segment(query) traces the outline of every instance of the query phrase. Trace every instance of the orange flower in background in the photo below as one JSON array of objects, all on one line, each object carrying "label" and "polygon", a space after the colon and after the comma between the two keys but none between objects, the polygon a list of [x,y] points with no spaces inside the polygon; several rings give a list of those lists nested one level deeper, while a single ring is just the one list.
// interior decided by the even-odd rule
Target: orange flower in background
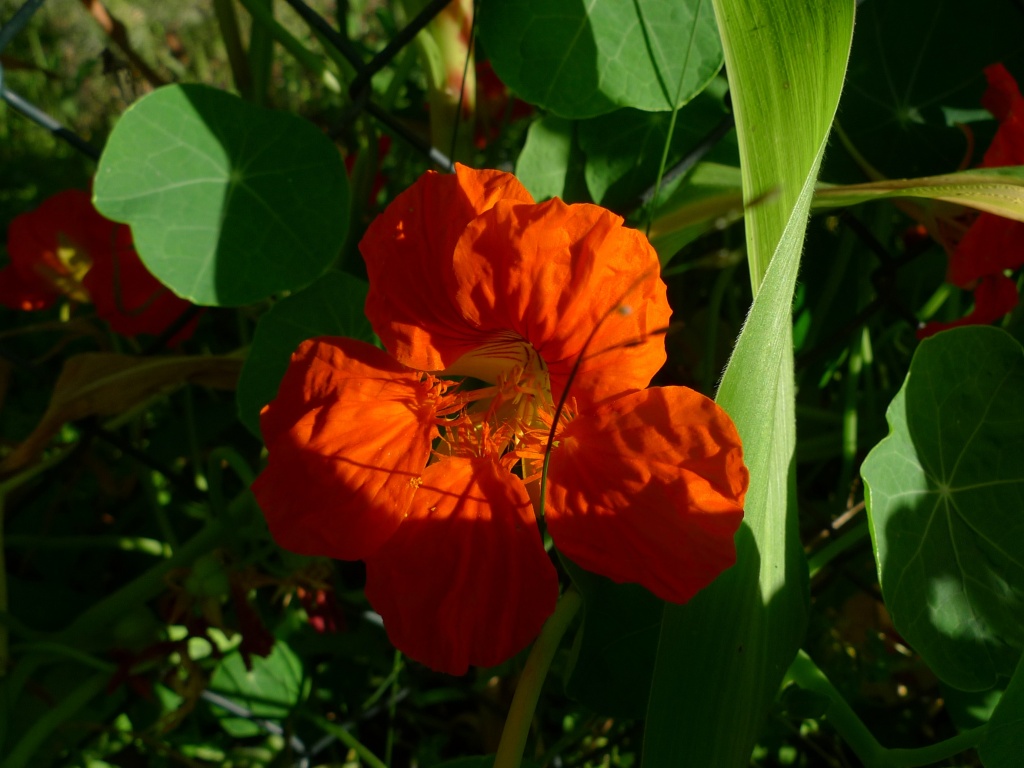
[{"label": "orange flower in background", "polygon": [[269,452],[269,463],[252,488],[280,545],[301,553],[367,561],[366,593],[396,647],[427,666],[453,674],[502,662],[528,645],[555,607],[559,581],[536,524],[542,461],[558,403],[566,395],[550,457],[545,524],[559,550],[583,567],[621,582],[638,582],[666,600],[684,603],[732,564],[748,478],[738,436],[728,416],[709,399],[682,387],[644,389],[665,360],[663,334],[670,315],[656,254],[642,235],[623,226],[621,218],[596,206],[534,201],[510,174],[457,167],[456,175],[427,174],[397,198],[369,228],[361,244],[370,279],[366,313],[390,354],[356,340],[324,337],[305,342],[297,349],[275,400],[263,410],[261,425]]},{"label": "orange flower in background", "polygon": [[[129,228],[106,219],[95,210],[86,191],[66,190],[50,197],[34,210],[15,218],[9,226],[7,248],[11,263],[0,271],[0,305],[28,312],[52,307],[62,296],[76,302],[93,304],[99,317],[107,321],[115,332],[127,336],[143,333],[159,335],[191,305],[174,295],[151,275],[142,263],[133,247]],[[194,327],[194,322],[176,336],[175,342],[186,338]]]},{"label": "orange flower in background", "polygon": [[[1024,223],[983,212],[976,217],[950,254],[947,281],[954,286],[974,290],[975,308],[963,319],[946,323],[934,322],[925,325],[917,332],[920,339],[949,328],[972,324],[990,324],[1016,308],[1018,297],[1016,284],[1004,275],[1005,270],[1015,270],[1024,264]],[[988,168],[1024,165],[1024,99],[1015,80],[1001,63],[985,68],[988,87],[981,104],[999,121],[999,127],[979,167]]]}]

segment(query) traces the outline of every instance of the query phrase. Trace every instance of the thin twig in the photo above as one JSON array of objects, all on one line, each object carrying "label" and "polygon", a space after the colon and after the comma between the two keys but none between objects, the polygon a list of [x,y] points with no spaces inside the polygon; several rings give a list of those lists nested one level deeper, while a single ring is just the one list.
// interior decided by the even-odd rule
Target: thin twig
[{"label": "thin twig", "polygon": [[118,19],[112,16],[100,0],[81,0],[83,5],[108,36],[117,46],[128,60],[151,86],[155,88],[168,84],[168,80],[160,75],[142,59],[138,53],[134,51],[130,43],[125,25]]}]

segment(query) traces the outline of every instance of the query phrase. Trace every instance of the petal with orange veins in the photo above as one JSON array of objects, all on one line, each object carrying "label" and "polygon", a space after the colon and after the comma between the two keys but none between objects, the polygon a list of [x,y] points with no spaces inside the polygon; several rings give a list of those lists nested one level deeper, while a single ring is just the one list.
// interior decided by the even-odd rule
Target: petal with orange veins
[{"label": "petal with orange veins", "polygon": [[323,337],[304,342],[293,355],[276,397],[261,413],[261,428],[269,453],[267,466],[251,487],[274,537],[282,547],[303,554],[350,560],[370,556],[395,532],[409,508],[438,431],[435,424],[436,394],[421,373],[407,369],[373,346],[346,338]]},{"label": "petal with orange veins", "polygon": [[451,175],[428,172],[402,193],[371,223],[359,246],[366,264],[370,286],[365,313],[385,347],[401,363],[420,370],[441,371],[475,346],[480,340],[449,297],[454,276],[453,255],[456,244],[469,222],[500,200],[513,200],[533,203],[530,195],[511,174],[490,170],[476,170],[456,164],[456,173]]},{"label": "petal with orange veins", "polygon": [[740,525],[748,478],[738,434],[730,418],[712,400],[684,387],[666,387],[625,394],[577,417],[563,429],[550,459],[546,521],[557,548],[583,568],[620,582],[638,583],[669,602],[685,603],[735,562],[734,535]]},{"label": "petal with orange veins", "polygon": [[645,387],[666,359],[664,333],[671,315],[656,253],[641,233],[623,226],[622,218],[600,207],[587,204],[568,205],[557,198],[536,206],[502,201],[472,221],[457,245],[455,256],[456,289],[454,299],[464,315],[483,333],[492,337],[512,331],[531,345],[548,365],[554,398],[558,400],[580,355],[584,357],[570,392],[583,408],[624,391]]},{"label": "petal with orange veins", "polygon": [[505,470],[493,458],[446,458],[427,468],[408,517],[378,554],[367,561],[366,596],[380,614],[393,645],[407,655],[433,669],[454,675],[465,674],[469,665],[492,666],[507,660],[531,642],[554,609],[558,591],[558,578],[541,542],[528,493],[520,480]]}]

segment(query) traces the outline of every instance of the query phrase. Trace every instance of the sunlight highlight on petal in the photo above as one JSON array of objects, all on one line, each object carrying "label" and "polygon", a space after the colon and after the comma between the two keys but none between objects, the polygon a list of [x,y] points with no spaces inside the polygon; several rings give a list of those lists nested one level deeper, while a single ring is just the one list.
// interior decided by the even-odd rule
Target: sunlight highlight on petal
[{"label": "sunlight highlight on petal", "polygon": [[623,395],[572,421],[560,434],[560,443],[551,456],[546,521],[559,550],[580,566],[620,582],[639,583],[664,600],[685,603],[735,561],[734,535],[740,524],[748,479],[738,435],[727,415],[711,400],[689,389],[669,386]]},{"label": "sunlight highlight on petal", "polygon": [[454,257],[456,281],[455,301],[468,322],[488,334],[512,330],[528,342],[539,354],[550,371],[554,398],[558,399],[573,367],[593,332],[593,336],[573,386],[573,394],[583,406],[623,391],[646,386],[665,360],[664,333],[671,314],[656,254],[641,233],[624,227],[620,217],[594,205],[568,205],[557,199],[531,206],[503,200],[471,222],[459,242]]},{"label": "sunlight highlight on petal", "polygon": [[396,530],[411,503],[437,431],[433,418],[437,397],[429,380],[419,373],[405,368],[371,345],[345,338],[320,338],[303,343],[293,357],[276,399],[262,411],[261,427],[270,455],[268,466],[252,486],[273,535],[283,547],[302,554],[359,560],[372,554]]},{"label": "sunlight highlight on petal", "polygon": [[452,255],[460,236],[471,220],[500,200],[511,200],[532,203],[532,198],[513,176],[496,171],[475,171],[460,165],[454,175],[427,173],[396,199],[369,227],[360,245],[371,285],[366,304],[366,314],[386,349],[405,365],[425,371],[440,371],[479,343],[480,339],[449,298],[453,280]]}]

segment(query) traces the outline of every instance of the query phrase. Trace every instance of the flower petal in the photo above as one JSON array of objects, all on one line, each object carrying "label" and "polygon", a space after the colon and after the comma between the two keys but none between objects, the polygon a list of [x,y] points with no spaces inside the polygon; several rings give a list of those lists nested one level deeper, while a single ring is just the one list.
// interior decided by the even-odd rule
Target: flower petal
[{"label": "flower petal", "polygon": [[1002,274],[982,277],[974,291],[975,305],[971,312],[963,318],[948,322],[929,322],[917,330],[917,338],[924,339],[944,330],[952,328],[970,325],[990,324],[1000,319],[1016,307],[1019,300],[1016,283]]},{"label": "flower petal", "polygon": [[86,191],[72,189],[60,192],[44,200],[36,209],[15,218],[9,226],[7,245],[12,267],[17,271],[26,285],[32,286],[37,294],[47,289],[56,298],[63,292],[71,292],[74,277],[70,268],[61,258],[61,247],[72,246],[80,252],[74,256],[79,260],[96,260],[105,256],[105,249],[113,230],[117,225],[101,216],[94,208]]},{"label": "flower petal", "polygon": [[536,636],[555,605],[559,588],[556,573],[542,546],[529,497],[523,484],[491,458],[446,458],[427,468],[408,517],[375,557],[367,561],[366,596],[383,618],[386,630],[396,648],[429,667],[450,674],[464,674],[469,665],[492,666],[506,660],[525,647]]},{"label": "flower petal", "polygon": [[[133,336],[141,333],[159,335],[189,308],[189,302],[178,297],[156,279],[143,264],[133,245],[129,226],[117,225],[110,233],[110,241],[103,257],[95,259],[83,282],[88,290],[98,316],[106,321],[115,332],[125,336]],[[194,320],[170,341],[176,343],[189,337],[197,325]]]},{"label": "flower petal", "polygon": [[511,174],[490,170],[475,170],[456,164],[456,173],[451,176],[428,172],[395,199],[370,226],[360,244],[368,272],[370,288],[366,303],[366,314],[385,347],[401,363],[420,370],[440,371],[477,344],[479,339],[448,297],[454,277],[452,259],[456,244],[468,222],[503,198],[532,203],[530,195]]},{"label": "flower petal", "polygon": [[23,275],[13,264],[9,264],[0,270],[0,305],[16,310],[27,311],[33,311],[45,309],[53,305],[59,295],[55,291],[51,285],[40,279]]},{"label": "flower petal", "polygon": [[409,507],[438,432],[435,423],[436,396],[422,374],[404,368],[375,347],[352,339],[324,337],[304,342],[294,354],[277,396],[261,413],[261,429],[270,454],[266,468],[251,487],[280,546],[301,554],[328,556],[341,559],[361,559],[370,555],[395,532]]},{"label": "flower petal", "polygon": [[571,392],[582,408],[621,392],[646,386],[666,359],[663,333],[671,315],[656,253],[641,233],[624,227],[622,218],[594,205],[568,205],[557,198],[536,206],[502,201],[470,222],[455,252],[456,304],[468,320],[483,333],[494,337],[512,330],[535,348],[549,368],[554,398],[558,399],[580,354],[586,353]]},{"label": "flower petal", "polygon": [[1024,99],[1014,78],[1002,64],[995,64],[984,69],[988,84],[988,89],[982,99],[983,106],[1001,123],[992,141],[983,158],[982,167],[994,167],[1024,165]]},{"label": "flower petal", "polygon": [[550,462],[546,521],[558,549],[582,567],[620,582],[637,582],[668,602],[685,603],[735,562],[734,535],[740,524],[748,479],[738,435],[729,417],[712,400],[684,387],[666,387],[625,394],[570,422],[561,432]]},{"label": "flower petal", "polygon": [[1024,223],[1008,219],[989,213],[981,213],[966,232],[949,259],[947,281],[962,288],[970,287],[977,279],[989,275],[1001,274],[1005,269],[1015,269],[1024,264]]}]

